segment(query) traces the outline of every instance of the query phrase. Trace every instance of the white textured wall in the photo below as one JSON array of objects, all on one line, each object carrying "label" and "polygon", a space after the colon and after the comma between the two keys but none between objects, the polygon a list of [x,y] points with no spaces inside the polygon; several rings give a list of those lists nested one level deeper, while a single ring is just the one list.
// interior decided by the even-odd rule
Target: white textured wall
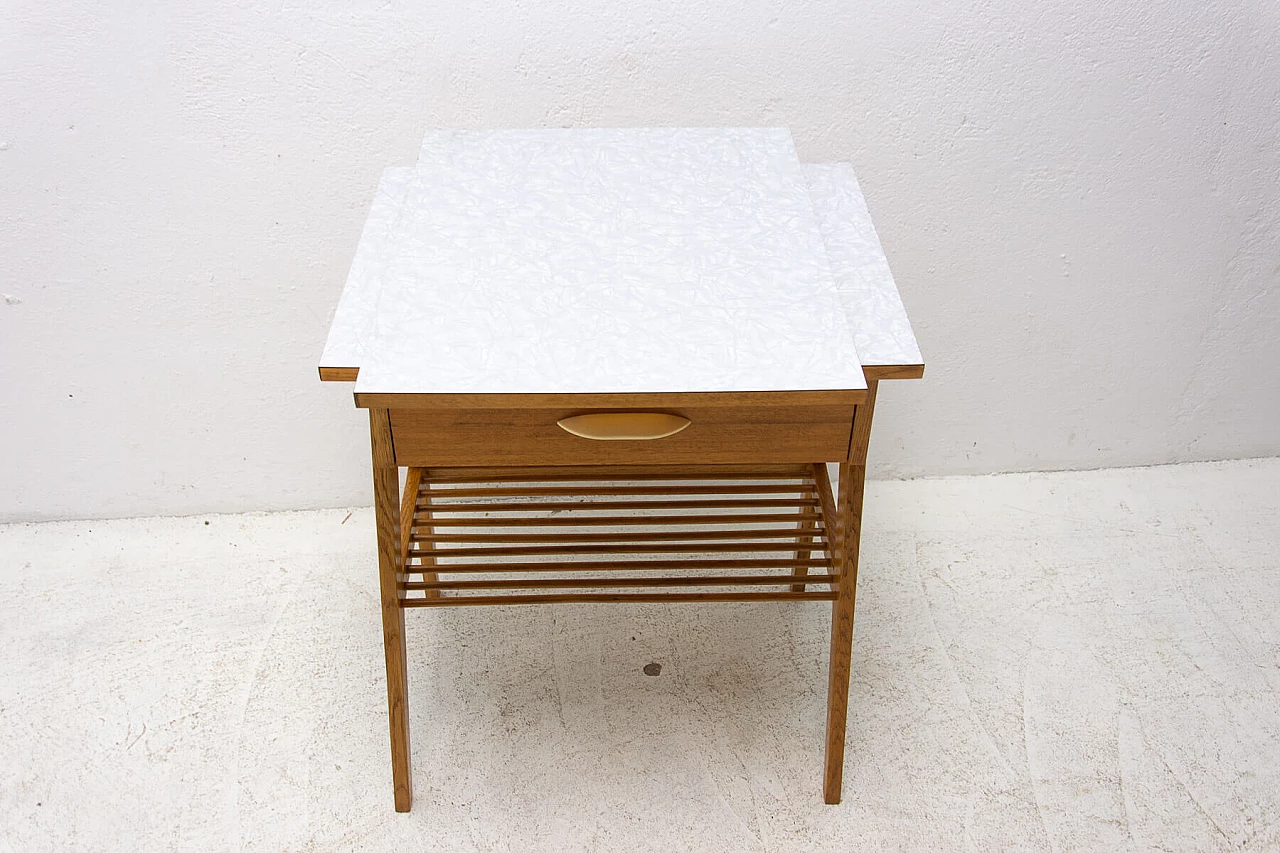
[{"label": "white textured wall", "polygon": [[1280,51],[1280,7],[1268,0],[1231,4],[1137,0],[1060,0],[1054,3],[918,2],[635,3],[554,1],[424,4],[338,0],[285,5],[168,0],[145,12],[81,0],[59,3],[7,2],[0,18],[0,519],[28,519],[339,505],[369,501],[365,423],[346,386],[318,384],[315,363],[381,167],[411,163],[424,128],[674,124],[792,126],[803,159],[855,163],[929,364],[925,380],[884,389],[872,452],[878,476],[1119,465],[1280,453]]}]

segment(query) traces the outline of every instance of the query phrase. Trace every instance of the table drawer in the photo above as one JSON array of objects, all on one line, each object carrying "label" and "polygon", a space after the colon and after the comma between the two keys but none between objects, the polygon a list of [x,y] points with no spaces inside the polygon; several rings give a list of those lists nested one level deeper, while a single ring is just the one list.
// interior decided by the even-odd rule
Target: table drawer
[{"label": "table drawer", "polygon": [[[391,409],[391,432],[398,466],[562,465],[694,463],[805,462],[844,460],[848,451],[854,406],[845,404],[792,406],[646,409],[578,409],[556,408],[510,409]],[[601,440],[577,436],[558,424],[562,420],[587,414],[641,411],[675,415],[690,421],[681,431],[660,438]]]}]

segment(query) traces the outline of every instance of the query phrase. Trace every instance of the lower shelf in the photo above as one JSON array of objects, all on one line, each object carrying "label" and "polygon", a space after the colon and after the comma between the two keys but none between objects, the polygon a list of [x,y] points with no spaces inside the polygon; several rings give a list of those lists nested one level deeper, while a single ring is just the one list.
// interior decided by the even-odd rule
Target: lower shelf
[{"label": "lower shelf", "polygon": [[406,498],[401,606],[414,607],[582,602],[833,600],[839,584],[835,543],[839,542],[837,518],[825,464],[810,465],[589,467],[577,468],[410,468]]}]

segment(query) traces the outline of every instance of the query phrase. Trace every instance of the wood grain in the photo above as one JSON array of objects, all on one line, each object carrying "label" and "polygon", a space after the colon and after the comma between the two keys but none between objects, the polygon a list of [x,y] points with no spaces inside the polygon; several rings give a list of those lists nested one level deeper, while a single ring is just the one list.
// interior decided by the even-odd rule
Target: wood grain
[{"label": "wood grain", "polygon": [[708,592],[686,593],[672,592],[650,593],[574,593],[479,596],[451,596],[439,599],[417,598],[405,598],[404,607],[473,606],[492,606],[522,604],[579,603],[647,603],[714,602],[789,601],[832,601],[836,594],[829,592],[817,592],[793,593],[789,592]]},{"label": "wood grain", "polygon": [[[640,496],[644,495],[681,497],[687,495],[712,496],[731,496],[772,494],[809,496],[815,493],[814,485],[794,482],[794,477],[772,478],[778,482],[758,483],[744,485],[739,482],[689,484],[674,478],[637,476],[632,485],[617,485],[613,481],[625,480],[625,475],[613,478],[605,485],[599,482],[577,483],[582,477],[548,477],[545,481],[527,482],[522,485],[507,485],[510,480],[494,485],[486,480],[458,481],[436,481],[431,496],[434,501],[469,498],[487,498],[495,496],[544,497],[567,496]],[[636,482],[666,480],[661,485],[637,485]],[[700,475],[689,479],[704,480]],[[732,478],[738,481],[744,478]]]},{"label": "wood grain", "polygon": [[[726,587],[749,585],[779,588],[752,593],[758,595],[790,595],[793,571],[809,572],[813,587],[828,586],[835,575],[827,543],[827,530],[810,464],[722,467],[711,466],[571,467],[426,468],[414,502],[407,573],[423,572],[422,579],[402,582],[407,601],[438,592],[451,603],[484,590],[513,590],[536,596],[538,590],[568,590],[560,596],[579,596],[584,588],[645,587],[652,591],[686,589],[709,600],[725,600]],[[797,526],[802,521],[809,548],[803,558],[795,556]],[[561,478],[546,486],[538,477]],[[494,604],[507,598],[486,595]],[[833,590],[813,589],[833,598]],[[556,596],[553,601],[580,600]],[[639,573],[628,578],[618,572]]]},{"label": "wood grain", "polygon": [[[492,538],[494,545],[480,548],[473,547],[442,549],[433,553],[440,559],[471,557],[491,558],[496,556],[507,557],[522,556],[586,554],[601,554],[623,552],[638,554],[673,553],[688,553],[692,554],[722,552],[728,553],[757,552],[786,552],[795,550],[794,543],[786,542],[717,543],[709,542],[687,543],[667,543],[571,544],[507,545],[500,533]],[[445,571],[444,564],[437,562],[441,571]],[[408,553],[411,558],[418,555],[412,550]]]},{"label": "wood grain", "polygon": [[399,475],[394,462],[390,421],[386,410],[371,409],[369,414],[373,473],[375,521],[376,528],[387,687],[395,808],[398,812],[410,811],[412,795],[407,697],[407,682],[404,613],[401,603],[403,577],[401,551],[405,544],[400,536]]},{"label": "wood grain", "polygon": [[[840,464],[837,505],[839,516],[837,536],[839,540],[837,597],[833,602],[828,687],[827,730],[824,758],[824,801],[829,804],[838,804],[841,798],[848,706],[849,675],[854,621],[866,463],[877,384],[870,382],[867,404],[859,406],[855,413],[853,439],[849,454],[850,461]],[[823,487],[819,481],[820,496]]]},{"label": "wood grain", "polygon": [[592,466],[577,465],[543,466],[432,467],[424,473],[434,484],[495,483],[528,483],[532,485],[563,482],[594,485],[604,481],[618,481],[631,485],[641,481],[692,481],[701,486],[711,482],[729,480],[755,482],[769,480],[804,480],[811,476],[809,463],[738,464],[704,465],[693,463],[674,464],[614,465]]},{"label": "wood grain", "polygon": [[[406,590],[452,589],[457,590],[480,589],[509,589],[592,588],[722,586],[790,586],[790,575],[775,574],[771,575],[726,575],[702,577],[685,575],[676,576],[628,577],[561,577],[539,578],[429,581],[425,582],[408,581],[403,585]],[[834,574],[811,575],[811,583],[832,583],[835,579]]]},{"label": "wood grain", "polygon": [[857,407],[850,439],[848,461],[857,465],[865,465],[868,453],[872,420],[878,386],[877,382],[869,383],[866,401]]},{"label": "wood grain", "polygon": [[782,406],[746,408],[686,407],[661,412],[686,418],[692,423],[678,432],[659,439],[596,441],[567,432],[558,425],[561,420],[589,414],[579,408],[510,409],[392,409],[391,418],[398,464],[411,466],[490,465],[611,465],[674,463],[810,462],[815,459],[841,458],[847,450],[854,407],[846,405]]},{"label": "wood grain", "polygon": [[[638,531],[631,530],[605,533],[578,531],[531,533],[503,533],[500,538],[504,544],[521,543],[535,543],[558,544],[604,542],[619,544],[640,544],[664,541],[681,541],[696,542],[734,540],[790,539],[796,536],[795,528],[717,530],[657,531],[648,530]],[[444,534],[415,534],[414,541],[430,541],[438,543],[474,543],[493,542],[493,533]],[[825,538],[825,529],[815,527],[812,532],[816,540],[820,542]],[[448,556],[447,550],[441,555]]]},{"label": "wood grain", "polygon": [[358,377],[359,369],[354,367],[322,367],[319,367],[319,374],[321,381],[350,382],[355,382]]},{"label": "wood grain", "polygon": [[670,524],[691,525],[722,524],[756,524],[778,522],[797,522],[807,517],[816,517],[816,513],[808,512],[782,513],[760,512],[711,515],[692,514],[664,516],[642,515],[576,516],[561,515],[542,517],[453,517],[433,519],[432,526],[435,530],[468,527],[509,527],[622,526]]},{"label": "wood grain", "polygon": [[401,553],[402,562],[407,558],[414,525],[414,519],[422,476],[422,468],[409,468],[406,473],[404,489],[400,507]]},{"label": "wood grain", "polygon": [[[717,508],[722,509],[747,509],[801,507],[815,507],[819,502],[814,498],[739,499],[697,499],[683,500],[595,501],[522,502],[515,505],[508,503],[442,503],[437,500],[420,505],[425,508],[429,506],[434,516],[450,513],[503,512],[520,511],[524,512],[563,511],[571,510],[588,511],[616,510],[689,509]],[[412,501],[416,495],[406,497]]]},{"label": "wood grain", "polygon": [[[420,560],[420,566],[429,566],[434,564],[433,550],[435,546],[432,537],[419,535],[418,530],[432,531],[430,526],[420,528],[415,526],[415,515],[429,523],[433,513],[429,507],[420,508],[418,504],[419,494],[422,489],[429,488],[429,483],[424,486],[422,482],[423,469],[419,468],[409,468],[407,471],[403,498],[401,504],[401,529],[403,546],[402,555],[402,564],[407,566],[410,556]],[[435,590],[427,594],[433,598],[439,595]],[[425,579],[436,580],[435,576],[431,574]]]},{"label": "wood grain", "polygon": [[[475,574],[572,573],[614,571],[667,571],[680,570],[692,572],[729,569],[749,571],[779,569],[786,572],[798,565],[830,572],[831,561],[811,556],[803,561],[793,558],[779,559],[725,559],[651,560],[589,560],[566,562],[547,561],[533,562],[460,563],[440,567],[440,574]],[[406,574],[415,574],[415,568],[410,565]]]}]

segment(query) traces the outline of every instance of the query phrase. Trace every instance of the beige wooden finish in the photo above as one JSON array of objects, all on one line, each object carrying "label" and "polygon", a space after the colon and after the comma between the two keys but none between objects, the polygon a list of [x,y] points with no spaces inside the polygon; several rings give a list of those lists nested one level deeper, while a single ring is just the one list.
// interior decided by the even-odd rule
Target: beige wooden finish
[{"label": "beige wooden finish", "polygon": [[660,412],[689,420],[688,426],[657,440],[595,441],[574,434],[561,427],[561,421],[592,414],[617,414],[617,409],[601,413],[583,405],[560,408],[493,409],[481,408],[435,409],[390,409],[397,464],[403,467],[477,465],[627,465],[631,464],[799,462],[843,458],[849,447],[854,406],[847,402],[797,406],[663,406]]}]

